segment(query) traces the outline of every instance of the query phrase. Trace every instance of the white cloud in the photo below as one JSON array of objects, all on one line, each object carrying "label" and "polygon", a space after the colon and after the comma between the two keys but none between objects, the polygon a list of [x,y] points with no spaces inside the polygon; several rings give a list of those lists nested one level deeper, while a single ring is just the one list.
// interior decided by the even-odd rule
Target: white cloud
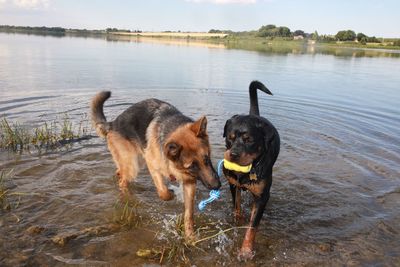
[{"label": "white cloud", "polygon": [[189,2],[201,3],[206,2],[216,4],[253,4],[257,2],[257,0],[185,0]]},{"label": "white cloud", "polygon": [[[13,0],[13,4],[18,7],[26,9],[32,9],[47,8],[49,5],[49,0]],[[7,1],[5,0],[0,0],[1,1]]]},{"label": "white cloud", "polygon": [[6,4],[7,0],[0,0],[0,9]]}]

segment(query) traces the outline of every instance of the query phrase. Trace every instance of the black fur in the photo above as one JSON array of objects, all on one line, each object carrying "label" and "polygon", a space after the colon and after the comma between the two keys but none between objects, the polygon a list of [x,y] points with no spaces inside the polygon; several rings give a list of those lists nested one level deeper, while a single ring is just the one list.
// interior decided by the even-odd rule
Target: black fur
[{"label": "black fur", "polygon": [[[255,213],[250,220],[250,226],[256,228],[259,224],[265,208],[270,196],[270,189],[272,182],[272,172],[273,166],[278,156],[280,148],[280,137],[275,127],[265,118],[259,116],[259,112],[257,94],[257,89],[260,89],[266,93],[272,95],[272,93],[260,82],[254,81],[249,85],[250,103],[250,115],[235,115],[225,123],[224,134],[228,156],[231,161],[238,163],[243,155],[254,155],[251,172],[246,174],[228,170],[224,168],[224,175],[229,178],[231,192],[234,206],[236,205],[236,190],[253,190]],[[249,179],[256,174],[257,180]]]},{"label": "black fur", "polygon": [[104,116],[104,121],[100,122],[105,124],[107,130],[113,130],[119,133],[127,139],[134,140],[143,148],[147,146],[146,132],[149,125],[154,119],[156,123],[161,121],[159,130],[160,134],[160,145],[163,144],[164,138],[181,125],[192,122],[192,119],[184,115],[176,108],[170,104],[157,99],[148,99],[134,104],[127,109],[122,113],[112,122],[106,122]]}]

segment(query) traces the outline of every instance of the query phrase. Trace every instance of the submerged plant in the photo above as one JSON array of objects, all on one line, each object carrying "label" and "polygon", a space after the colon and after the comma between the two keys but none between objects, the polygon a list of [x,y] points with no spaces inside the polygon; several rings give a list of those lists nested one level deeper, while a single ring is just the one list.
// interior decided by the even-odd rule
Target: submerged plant
[{"label": "submerged plant", "polygon": [[167,219],[163,220],[162,230],[156,233],[155,237],[158,241],[149,248],[140,249],[136,252],[137,256],[146,258],[152,261],[156,261],[160,264],[166,263],[165,262],[185,265],[191,265],[191,256],[195,253],[205,253],[205,249],[209,248],[212,244],[216,245],[215,250],[221,255],[230,257],[228,250],[232,248],[234,238],[228,237],[229,232],[234,235],[237,230],[249,228],[245,226],[232,227],[230,224],[219,221],[210,220],[208,217],[200,217],[196,218],[196,224],[201,226],[196,229],[197,240],[189,242],[185,241],[183,216],[181,214]]},{"label": "submerged plant", "polygon": [[[7,172],[3,170],[0,173],[0,211],[10,211],[12,207],[12,203],[9,196],[16,195],[16,193],[11,193],[9,188],[7,188],[6,183],[6,179],[7,179],[11,176],[12,170],[8,172]],[[19,198],[15,205],[16,206],[18,206],[19,202]]]},{"label": "submerged plant", "polygon": [[139,204],[140,203],[134,203],[128,200],[124,203],[118,202],[115,206],[115,210],[113,218],[114,223],[128,228],[132,228],[137,227],[141,225],[143,219],[138,210]]}]

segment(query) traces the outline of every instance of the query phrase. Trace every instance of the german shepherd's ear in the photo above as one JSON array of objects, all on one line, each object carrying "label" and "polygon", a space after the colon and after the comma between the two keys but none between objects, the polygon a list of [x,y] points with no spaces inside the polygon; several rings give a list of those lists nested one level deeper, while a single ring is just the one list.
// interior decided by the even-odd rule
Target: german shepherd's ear
[{"label": "german shepherd's ear", "polygon": [[164,150],[167,157],[169,159],[173,161],[177,160],[179,158],[182,147],[178,144],[174,142],[170,142],[165,145]]},{"label": "german shepherd's ear", "polygon": [[207,135],[207,118],[204,116],[198,120],[194,122],[191,126],[191,130],[195,133],[197,137],[206,137]]}]

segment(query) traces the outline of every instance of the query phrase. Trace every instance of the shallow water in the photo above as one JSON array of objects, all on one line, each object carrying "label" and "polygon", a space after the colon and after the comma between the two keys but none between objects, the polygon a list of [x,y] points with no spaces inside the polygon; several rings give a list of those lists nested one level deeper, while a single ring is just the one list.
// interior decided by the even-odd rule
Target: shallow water
[{"label": "shallow water", "polygon": [[[400,210],[399,206],[400,194],[400,108],[400,59],[396,52],[379,52],[379,56],[362,56],[358,53],[327,53],[318,49],[284,53],[248,51],[222,48],[215,46],[151,42],[110,42],[100,39],[39,37],[35,36],[0,34],[0,115],[29,127],[61,117],[66,113],[74,122],[79,123],[87,112],[90,99],[99,90],[112,90],[113,96],[105,105],[106,116],[110,121],[132,103],[152,97],[168,101],[193,118],[207,115],[214,163],[222,157],[224,149],[222,132],[225,121],[234,114],[248,112],[247,86],[251,80],[257,79],[265,83],[275,96],[259,95],[260,110],[277,128],[281,137],[281,153],[275,166],[271,196],[256,239],[256,256],[248,266],[271,265],[376,265],[395,266],[400,260]],[[115,168],[104,141],[96,137],[55,150],[17,154],[6,151],[0,151],[0,170],[14,170],[5,184],[13,192],[25,193],[11,199],[16,203],[10,211],[0,211],[0,266],[29,265],[61,266],[80,264],[92,266],[125,266],[158,264],[159,260],[139,258],[135,253],[140,249],[166,247],[176,238],[173,225],[183,208],[179,201],[163,202],[158,198],[148,173],[143,171],[131,186],[130,203],[136,203],[141,222],[138,227],[121,229],[100,235],[87,235],[71,241],[64,246],[55,245],[51,240],[56,234],[74,232],[90,227],[108,224],[115,219],[116,203],[123,202],[113,176]],[[241,265],[235,258],[245,230],[237,229],[200,244],[201,249],[193,248],[187,251],[187,264],[204,265]],[[209,226],[214,232],[200,231],[202,237],[234,226],[227,182],[223,180],[223,197],[203,214],[196,212],[196,228]],[[197,201],[208,193],[199,183]],[[26,230],[33,225],[44,229],[36,234]],[[163,263],[173,266],[183,261],[177,259],[168,263],[164,258]],[[246,196],[243,208],[250,204],[251,198]]]}]

